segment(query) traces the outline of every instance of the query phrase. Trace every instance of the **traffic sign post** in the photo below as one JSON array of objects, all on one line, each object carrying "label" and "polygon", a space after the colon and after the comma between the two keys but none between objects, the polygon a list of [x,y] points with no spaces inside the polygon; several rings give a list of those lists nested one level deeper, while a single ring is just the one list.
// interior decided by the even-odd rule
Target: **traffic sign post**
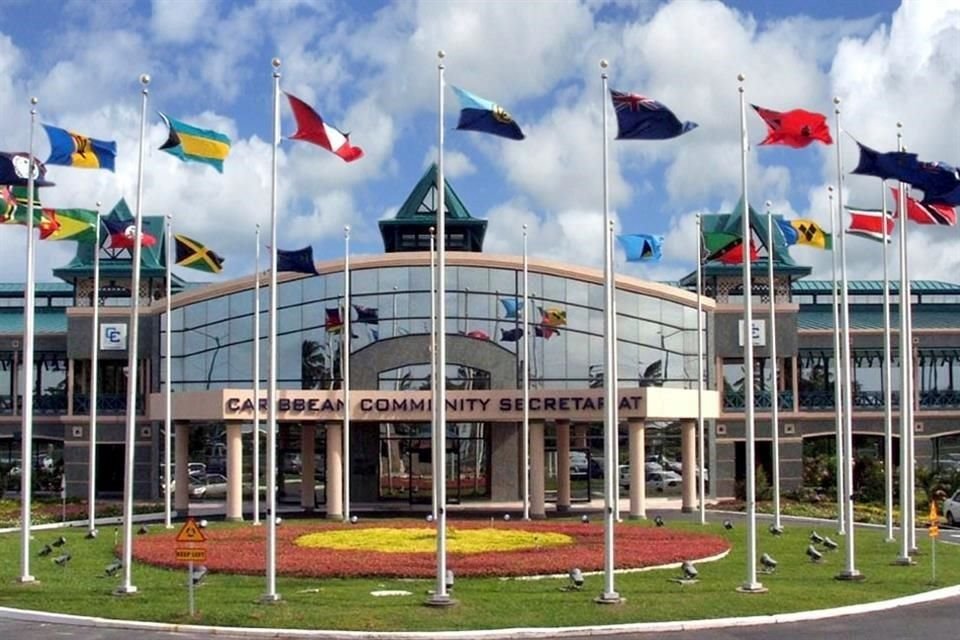
[{"label": "traffic sign post", "polygon": [[931,539],[932,584],[936,584],[936,543],[939,536],[939,518],[936,507],[935,500],[931,500],[930,506],[928,535]]},{"label": "traffic sign post", "polygon": [[188,518],[181,528],[176,537],[175,559],[180,562],[188,562],[188,573],[187,577],[189,614],[191,618],[195,615],[194,574],[194,562],[206,562],[206,548],[202,546],[195,546],[206,542],[206,537],[201,528],[193,518]]}]

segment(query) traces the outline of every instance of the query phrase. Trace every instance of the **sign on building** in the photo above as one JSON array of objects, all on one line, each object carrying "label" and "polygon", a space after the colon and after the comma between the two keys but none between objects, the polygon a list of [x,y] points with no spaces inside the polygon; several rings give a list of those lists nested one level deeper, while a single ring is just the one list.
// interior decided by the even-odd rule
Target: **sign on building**
[{"label": "sign on building", "polygon": [[100,329],[100,350],[125,350],[127,347],[127,325],[123,323],[102,323]]},{"label": "sign on building", "polygon": [[[753,319],[752,322],[751,333],[753,346],[766,347],[766,339],[765,320],[761,319]],[[739,320],[739,346],[744,346],[744,320]]]}]

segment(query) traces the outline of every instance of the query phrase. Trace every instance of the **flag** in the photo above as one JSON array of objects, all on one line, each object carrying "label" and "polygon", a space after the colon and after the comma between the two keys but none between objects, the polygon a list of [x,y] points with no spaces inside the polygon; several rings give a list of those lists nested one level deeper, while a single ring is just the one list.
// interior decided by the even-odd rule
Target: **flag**
[{"label": "flag", "polygon": [[549,308],[541,308],[541,322],[552,327],[563,326],[567,325],[567,315],[566,310],[555,307],[551,307]]},{"label": "flag", "polygon": [[795,219],[788,222],[796,231],[798,235],[797,244],[811,246],[826,250],[832,250],[832,236],[821,228],[815,221],[807,219]]},{"label": "flag", "polygon": [[277,249],[277,272],[295,272],[315,275],[319,275],[316,270],[313,258],[313,250],[311,245],[298,250],[287,250]]},{"label": "flag", "polygon": [[72,240],[82,243],[96,243],[97,228],[99,217],[97,211],[82,209],[49,209],[44,210],[57,221],[56,228],[46,235],[41,230],[41,239],[56,241]]},{"label": "flag", "polygon": [[891,238],[895,225],[895,219],[888,214],[884,223],[884,212],[879,210],[856,209],[846,206],[851,219],[848,233],[882,242],[884,237],[884,226],[886,227],[887,242],[891,242]]},{"label": "flag", "polygon": [[627,262],[642,261],[657,261],[661,259],[662,255],[662,244],[665,237],[646,234],[628,234],[624,235],[619,235],[618,239],[623,247],[626,255]]},{"label": "flag", "polygon": [[[4,224],[14,224],[27,225],[29,208],[28,203],[28,187],[15,186],[11,187],[0,187],[2,202],[0,206],[4,213],[0,221]],[[34,196],[33,218],[34,226],[43,232],[43,229],[51,229],[53,223],[49,220],[48,213],[43,208],[39,199],[39,193],[35,191]]]},{"label": "flag", "polygon": [[16,212],[17,203],[10,186],[4,185],[0,187],[0,219],[5,220]]},{"label": "flag", "polygon": [[953,206],[960,206],[960,172],[953,166],[940,162],[923,162],[918,160],[917,153],[895,152],[880,153],[858,142],[860,156],[858,164],[852,173],[872,176],[904,182],[924,192],[924,203],[941,203]]},{"label": "flag", "polygon": [[[955,226],[957,222],[956,210],[950,205],[936,203],[926,204],[906,195],[907,211],[907,219],[919,224],[932,225]],[[894,199],[897,203],[898,215],[899,217],[899,189],[895,187],[891,189]]]},{"label": "flag", "polygon": [[466,334],[467,337],[483,340],[489,340],[490,336],[485,332],[481,330],[474,330],[467,333]]},{"label": "flag", "polygon": [[781,218],[776,218],[775,221],[785,241],[786,245],[791,246],[798,243],[799,238],[797,230],[787,221]]},{"label": "flag", "polygon": [[520,128],[507,111],[501,106],[455,86],[451,86],[461,103],[461,111],[456,129],[483,132],[515,140],[523,140],[525,136]]},{"label": "flag", "polygon": [[197,241],[180,234],[174,234],[176,256],[175,261],[177,265],[211,273],[220,273],[223,268],[223,258]]},{"label": "flag", "polygon": [[51,152],[46,164],[69,166],[80,168],[96,169],[100,168],[114,171],[115,160],[117,152],[116,142],[95,139],[56,127],[44,124],[43,126],[47,133],[50,141]]},{"label": "flag", "polygon": [[523,328],[514,328],[512,329],[501,329],[501,333],[500,342],[518,342],[523,335]]},{"label": "flag", "polygon": [[499,302],[503,305],[505,312],[505,318],[512,319],[519,318],[518,314],[523,308],[523,301],[513,298],[501,298]]},{"label": "flag", "polygon": [[324,327],[327,332],[332,333],[337,333],[342,331],[344,322],[339,308],[325,308],[325,318]]},{"label": "flag", "polygon": [[[724,264],[736,265],[742,263],[743,257],[742,238],[736,236],[733,241],[728,244],[709,252],[705,258],[704,262],[718,261]],[[751,240],[749,249],[750,253],[750,261],[753,262],[759,260],[759,252],[753,241]]]},{"label": "flag", "polygon": [[55,186],[52,182],[46,181],[46,166],[33,157],[24,152],[0,152],[0,185],[29,187],[29,175],[32,169],[35,187]]},{"label": "flag", "polygon": [[830,133],[826,115],[801,109],[796,109],[785,112],[779,112],[763,108],[756,105],[751,105],[768,126],[768,132],[766,137],[759,145],[778,144],[796,148],[804,148],[816,140],[828,145],[833,143]]},{"label": "flag", "polygon": [[544,324],[535,327],[535,336],[540,337],[545,339],[549,339],[555,335],[559,335],[560,332],[554,327]]},{"label": "flag", "polygon": [[169,128],[168,138],[159,149],[165,151],[185,162],[192,161],[208,164],[221,173],[223,172],[223,163],[230,151],[231,141],[226,135],[215,131],[198,128],[169,117],[162,113],[157,112]]},{"label": "flag", "polygon": [[355,304],[353,306],[357,313],[356,323],[375,324],[379,323],[378,309]]},{"label": "flag", "polygon": [[39,236],[41,240],[46,239],[58,230],[60,225],[55,214],[55,210],[51,209],[46,209],[42,211],[41,220],[39,226]]},{"label": "flag", "polygon": [[297,131],[289,138],[293,140],[301,140],[315,144],[330,151],[347,162],[352,162],[363,156],[362,149],[350,144],[348,133],[344,133],[332,126],[325,123],[319,114],[309,105],[293,95],[286,93],[297,125]]},{"label": "flag", "polygon": [[882,179],[894,179],[900,181],[909,181],[904,179],[904,168],[917,162],[917,154],[902,152],[891,152],[881,153],[857,142],[860,154],[858,164],[851,173],[878,177]]},{"label": "flag", "polygon": [[[133,250],[136,233],[135,221],[132,219],[124,219],[112,218],[108,216],[101,219],[110,237],[109,249],[124,249]],[[151,234],[142,230],[141,247],[153,247],[156,243],[156,238]]]},{"label": "flag", "polygon": [[664,105],[650,98],[632,93],[623,93],[611,89],[612,100],[618,122],[618,132],[617,139],[667,139],[679,136],[698,127],[696,123],[688,121],[681,123],[674,113]]}]

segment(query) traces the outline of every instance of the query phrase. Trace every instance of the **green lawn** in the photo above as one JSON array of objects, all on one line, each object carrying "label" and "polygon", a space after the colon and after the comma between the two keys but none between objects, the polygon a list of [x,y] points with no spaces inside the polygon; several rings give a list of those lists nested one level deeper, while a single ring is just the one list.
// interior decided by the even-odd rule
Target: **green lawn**
[{"label": "green lawn", "polygon": [[[689,523],[667,525],[690,530],[704,530],[727,537],[733,546],[728,558],[699,566],[701,582],[684,587],[669,580],[678,574],[676,569],[617,575],[616,588],[627,601],[621,606],[599,606],[592,601],[602,590],[602,576],[588,576],[583,591],[561,591],[567,580],[524,581],[458,577],[453,594],[460,603],[456,607],[437,609],[422,606],[432,582],[370,579],[336,580],[279,578],[278,585],[283,601],[272,605],[255,604],[264,590],[264,578],[210,574],[197,591],[197,617],[188,619],[185,571],[172,571],[137,565],[132,576],[141,593],[124,599],[110,595],[120,578],[102,578],[104,567],[112,561],[113,527],[105,528],[97,540],[84,540],[82,531],[65,531],[73,561],[64,569],[34,554],[46,543],[55,540],[62,532],[36,532],[31,570],[41,583],[32,586],[15,583],[19,562],[19,537],[15,534],[0,537],[0,605],[97,616],[226,625],[366,630],[435,630],[603,624],[767,614],[862,603],[915,593],[932,588],[928,537],[918,539],[921,550],[917,567],[892,566],[898,546],[882,542],[883,531],[857,531],[858,567],[868,578],[859,583],[835,581],[834,576],[843,568],[842,539],[825,526],[820,532],[841,542],[841,552],[826,553],[823,564],[811,564],[804,555],[810,528],[790,524],[782,537],[772,537],[761,522],[758,551],[769,553],[781,563],[775,574],[759,576],[769,593],[745,595],[734,592],[745,576],[743,551],[745,531],[741,525],[728,532],[716,521],[704,527]],[[938,587],[960,583],[960,546],[938,544]],[[406,589],[414,595],[399,597],[372,597],[369,592],[379,589]],[[645,523],[622,526],[651,526]]]}]

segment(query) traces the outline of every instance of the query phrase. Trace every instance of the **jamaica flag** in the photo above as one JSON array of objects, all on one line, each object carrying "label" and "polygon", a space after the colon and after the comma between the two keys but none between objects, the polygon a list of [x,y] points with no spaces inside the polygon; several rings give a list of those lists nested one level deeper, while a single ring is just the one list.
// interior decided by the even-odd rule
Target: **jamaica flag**
[{"label": "jamaica flag", "polygon": [[176,265],[213,273],[218,273],[222,271],[224,259],[220,256],[200,243],[184,235],[175,234]]}]

